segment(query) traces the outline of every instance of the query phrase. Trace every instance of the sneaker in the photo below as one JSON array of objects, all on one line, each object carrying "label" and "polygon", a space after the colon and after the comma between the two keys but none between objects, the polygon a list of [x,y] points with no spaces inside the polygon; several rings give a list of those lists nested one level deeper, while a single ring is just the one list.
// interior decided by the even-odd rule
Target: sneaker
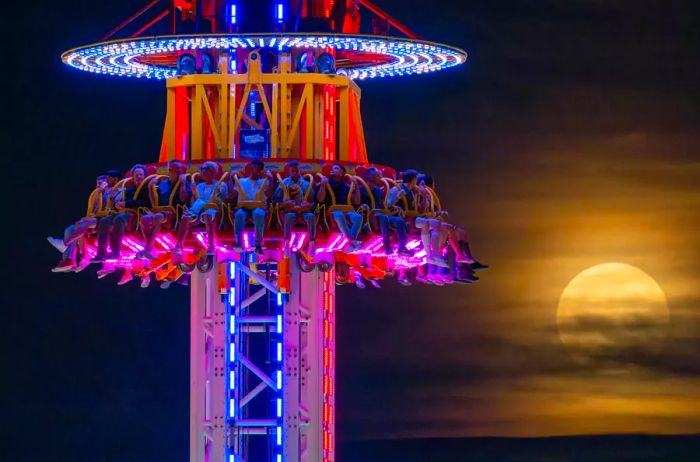
[{"label": "sneaker", "polygon": [[381,288],[381,287],[378,281],[374,279],[369,279],[370,283],[376,288],[378,289]]},{"label": "sneaker", "polygon": [[89,266],[92,261],[89,257],[85,256],[84,255],[81,259],[79,264],[75,270],[76,274],[82,271]]},{"label": "sneaker", "polygon": [[119,260],[120,258],[120,253],[118,252],[112,252],[106,255],[105,260]]},{"label": "sneaker", "polygon": [[207,254],[208,256],[212,256],[216,255],[216,249],[214,247],[211,247],[207,248]]},{"label": "sneaker", "polygon": [[71,258],[64,258],[60,260],[57,266],[50,271],[55,272],[67,272],[74,271],[76,267],[75,261]]},{"label": "sneaker", "polygon": [[260,255],[264,254],[264,252],[261,245],[260,244],[256,244],[254,250],[256,254]]},{"label": "sneaker", "polygon": [[46,240],[60,252],[62,253],[66,250],[66,245],[62,239],[57,238],[49,236]]},{"label": "sneaker", "polygon": [[355,277],[355,284],[358,288],[363,289],[366,287],[362,276],[358,274],[356,274]]},{"label": "sneaker", "polygon": [[456,262],[458,263],[462,263],[471,265],[471,264],[475,263],[475,260],[465,256],[457,256],[456,258]]},{"label": "sneaker", "polygon": [[133,280],[133,275],[131,271],[127,269],[126,269],[118,283],[119,286],[124,285]]},{"label": "sneaker", "polygon": [[141,278],[140,287],[146,289],[144,288],[148,288],[150,286],[151,280],[150,275],[147,275]]},{"label": "sneaker", "polygon": [[315,241],[311,240],[307,246],[307,254],[311,257],[313,257],[315,253]]},{"label": "sneaker", "polygon": [[106,259],[106,255],[104,253],[102,254],[98,253],[91,261],[93,263],[101,263]]},{"label": "sneaker", "polygon": [[430,264],[445,268],[448,268],[449,266],[446,260],[442,258],[433,256],[428,256],[427,261]]},{"label": "sneaker", "polygon": [[427,278],[428,279],[430,283],[440,286],[442,286],[445,284],[441,276],[437,274],[431,274],[433,275],[428,275]]},{"label": "sneaker", "polygon": [[480,271],[485,270],[489,268],[489,266],[481,263],[477,261],[474,261],[471,265],[470,263],[470,267],[472,271]]},{"label": "sneaker", "polygon": [[461,267],[456,270],[456,277],[454,278],[455,282],[463,283],[468,284],[477,281],[478,279],[470,269],[465,267]]},{"label": "sneaker", "polygon": [[362,246],[362,241],[356,240],[355,241],[351,241],[351,242],[348,247],[348,250],[351,251],[355,251],[361,248]]},{"label": "sneaker", "polygon": [[243,252],[243,247],[239,245],[234,245],[233,248],[234,252],[241,253]]},{"label": "sneaker", "polygon": [[175,247],[169,251],[173,255],[182,255],[183,251],[182,247]]},{"label": "sneaker", "polygon": [[401,285],[406,286],[411,286],[412,284],[412,283],[409,278],[405,275],[400,275],[397,280]]},{"label": "sneaker", "polygon": [[155,260],[156,258],[151,252],[147,250],[143,250],[135,254],[135,258],[143,260]]},{"label": "sneaker", "polygon": [[181,285],[186,287],[189,286],[189,277],[186,275],[182,275],[176,282]]},{"label": "sneaker", "polygon": [[103,268],[97,271],[97,275],[98,279],[101,279],[114,272],[116,268],[112,267],[103,267]]},{"label": "sneaker", "polygon": [[397,253],[400,255],[405,256],[413,256],[414,254],[414,252],[404,247],[400,247]]},{"label": "sneaker", "polygon": [[419,274],[415,276],[416,281],[426,284],[431,284],[432,282],[425,276]]},{"label": "sneaker", "polygon": [[161,282],[160,287],[162,289],[168,289],[170,286],[172,282],[173,281],[167,280],[165,280]]}]

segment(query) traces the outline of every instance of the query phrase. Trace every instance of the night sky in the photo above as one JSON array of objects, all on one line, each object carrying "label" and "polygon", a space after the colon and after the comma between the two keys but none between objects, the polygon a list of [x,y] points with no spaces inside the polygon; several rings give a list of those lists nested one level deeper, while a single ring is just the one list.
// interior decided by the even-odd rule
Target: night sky
[{"label": "night sky", "polygon": [[[365,133],[371,161],[433,173],[451,220],[467,228],[476,255],[491,266],[473,286],[401,286],[388,281],[382,290],[338,288],[338,436],[340,440],[420,437],[535,436],[640,432],[671,434],[700,432],[700,113],[697,2],[632,0],[451,1],[412,8],[413,2],[375,1],[426,38],[464,48],[470,57],[463,67],[428,76],[361,82]],[[86,460],[187,460],[189,293],[185,288],[116,287],[116,278],[98,281],[92,269],[75,276],[49,272],[59,256],[45,240],[81,215],[96,173],[157,159],[165,111],[164,83],[92,76],[60,64],[61,51],[96,40],[142,2],[83,2],[35,2],[9,14],[13,47],[5,50],[8,83],[3,104],[6,199],[2,347],[5,451],[16,460],[81,460],[77,452],[99,454]],[[670,314],[663,339],[652,347],[642,339],[628,348],[611,348],[578,362],[557,335],[558,298],[574,276],[593,265],[619,261],[639,268],[653,278],[665,293]],[[582,332],[616,338],[591,319],[579,325]]]}]

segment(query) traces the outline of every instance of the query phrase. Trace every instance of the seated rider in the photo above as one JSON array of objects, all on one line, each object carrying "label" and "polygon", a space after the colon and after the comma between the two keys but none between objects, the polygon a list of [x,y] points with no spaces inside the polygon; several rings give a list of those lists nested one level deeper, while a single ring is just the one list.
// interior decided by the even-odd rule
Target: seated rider
[{"label": "seated rider", "polygon": [[235,249],[240,252],[242,248],[245,223],[248,215],[252,216],[255,233],[255,253],[263,254],[262,243],[265,226],[267,200],[271,195],[273,183],[272,173],[265,169],[264,163],[259,159],[255,159],[250,162],[252,172],[248,178],[238,178],[234,176],[232,188],[232,198],[237,198],[237,209],[234,215],[234,233],[236,241]]},{"label": "seated rider", "polygon": [[[175,211],[165,209],[146,213],[141,216],[141,229],[145,239],[144,249],[140,252],[136,254],[137,258],[155,259],[152,253],[154,241],[160,230],[163,223],[170,219],[175,219],[174,215],[178,206],[185,206],[190,203],[190,198],[192,193],[191,186],[184,173],[184,167],[181,161],[177,160],[171,160],[168,165],[168,178],[160,181],[156,178],[152,179],[150,184],[155,184],[155,190],[157,197],[157,203],[159,207],[169,206],[174,208]],[[173,190],[177,185],[177,191]]]},{"label": "seated rider", "polygon": [[[416,206],[417,196],[420,192],[417,183],[417,170],[410,169],[403,172],[402,178],[402,182],[397,186],[392,187],[389,192],[387,200],[387,208],[398,216],[403,222],[407,227],[405,220],[400,216],[406,212],[415,210]],[[403,246],[401,241],[402,236],[399,234],[399,253],[405,255],[412,255],[412,252],[405,248],[405,233],[403,237]],[[395,221],[397,229],[397,234],[402,232],[398,226],[398,221]]]},{"label": "seated rider", "polygon": [[199,221],[204,223],[208,241],[207,246],[207,253],[212,256],[215,252],[215,222],[219,206],[228,199],[228,189],[226,183],[217,181],[216,176],[219,168],[216,162],[206,161],[201,165],[200,170],[202,181],[195,185],[196,190],[195,199],[184,213],[178,227],[178,235],[176,247],[170,251],[175,255],[181,255],[185,239],[188,234],[191,225]]},{"label": "seated rider", "polygon": [[[418,217],[415,226],[421,230],[421,235],[428,259],[428,263],[443,267],[449,267],[447,262],[442,255],[442,249],[447,241],[454,253],[456,265],[455,274],[455,281],[463,281],[470,282],[478,279],[471,273],[475,270],[487,269],[487,266],[480,263],[472,256],[469,246],[466,231],[462,228],[447,222],[447,212],[441,211],[436,213],[435,218]],[[426,200],[431,200],[428,188],[433,188],[433,179],[427,175],[419,175],[419,186]]]},{"label": "seated rider", "polygon": [[[331,209],[334,205],[345,205],[347,196],[350,192],[351,188],[344,180],[346,171],[344,166],[335,163],[330,170],[330,178],[323,177],[317,194],[317,200],[319,204],[324,204],[327,210],[331,210],[331,214],[341,232],[350,242],[350,249],[354,250],[359,248],[361,244],[357,239],[362,226],[362,215],[354,211],[349,211],[345,212]],[[360,189],[357,184],[357,182],[353,177],[352,182],[353,186],[350,204],[347,204],[355,207],[360,205]],[[327,190],[326,183],[333,192],[337,203],[333,204],[331,195],[327,194]],[[351,225],[348,225],[349,218]]]},{"label": "seated rider", "polygon": [[[299,174],[299,162],[293,159],[287,163],[290,175],[282,180],[282,182],[277,188],[273,196],[273,202],[279,204],[283,215],[283,230],[285,246],[288,246],[292,229],[301,214],[307,226],[310,240],[308,246],[308,252],[312,253],[315,245],[317,217],[314,212],[313,197],[313,186]],[[306,200],[307,196],[310,200]]]},{"label": "seated rider", "polygon": [[[112,202],[115,212],[102,218],[98,225],[98,242],[97,255],[93,261],[99,262],[108,259],[117,259],[120,255],[122,238],[127,224],[135,215],[137,209],[141,207],[150,207],[150,202],[147,188],[142,185],[146,175],[146,167],[140,164],[135,164],[131,170],[131,184],[123,190],[123,194],[117,190],[112,197]],[[108,239],[111,252],[107,255],[107,243]]]},{"label": "seated rider", "polygon": [[[107,175],[103,174],[96,177],[96,187],[91,197],[92,201],[89,205],[89,211],[87,216],[81,219],[65,228],[63,239],[49,237],[49,241],[55,246],[62,249],[62,258],[56,267],[52,269],[52,272],[67,272],[76,270],[77,252],[78,247],[82,248],[84,244],[84,235],[87,231],[96,227],[98,220],[96,216],[107,203],[108,186],[113,187],[119,179],[117,176],[111,176],[109,184]],[[118,171],[114,171],[118,176],[122,176]]]},{"label": "seated rider", "polygon": [[[387,255],[392,254],[392,248],[390,239],[392,227],[396,231],[398,240],[398,254],[410,256],[414,253],[406,248],[407,238],[407,224],[403,217],[396,215],[388,215],[382,212],[374,212],[374,216],[377,218],[383,239],[384,248]],[[383,185],[382,178],[380,171],[374,167],[370,167],[365,174],[365,180],[371,191],[374,200],[375,210],[384,210],[384,195],[381,186]],[[363,206],[371,207],[372,201],[366,189],[362,187],[361,196],[361,202]]]}]

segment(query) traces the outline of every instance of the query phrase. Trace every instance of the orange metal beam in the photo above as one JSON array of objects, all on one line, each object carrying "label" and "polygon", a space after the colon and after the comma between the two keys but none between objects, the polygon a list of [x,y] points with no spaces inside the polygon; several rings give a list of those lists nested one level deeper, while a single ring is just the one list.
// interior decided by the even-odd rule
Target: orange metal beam
[{"label": "orange metal beam", "polygon": [[394,18],[386,12],[372,3],[371,1],[367,0],[359,0],[359,3],[364,6],[372,12],[377,15],[387,20],[389,24],[411,39],[417,39],[420,37],[406,26]]}]

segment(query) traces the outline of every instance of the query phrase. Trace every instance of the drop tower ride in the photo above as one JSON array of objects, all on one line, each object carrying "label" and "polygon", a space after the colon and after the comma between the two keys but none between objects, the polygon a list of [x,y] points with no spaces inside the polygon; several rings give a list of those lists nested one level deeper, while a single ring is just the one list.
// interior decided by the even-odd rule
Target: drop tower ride
[{"label": "drop tower ride", "polygon": [[[411,30],[368,0],[152,0],[104,36],[101,42],[69,50],[61,57],[67,65],[92,73],[165,81],[167,106],[158,162],[149,165],[148,180],[165,175],[168,161],[179,160],[189,166],[188,178],[195,184],[196,167],[207,160],[220,164],[219,180],[248,173],[250,158],[262,158],[280,180],[286,175],[285,162],[294,158],[312,183],[337,162],[347,168],[347,177],[359,179],[369,166],[383,171],[388,187],[397,184],[395,169],[368,161],[361,116],[359,80],[427,73],[459,65],[467,55],[456,48],[419,39]],[[359,248],[352,248],[330,219],[319,235],[314,256],[300,252],[310,237],[303,231],[292,232],[290,252],[285,252],[270,209],[262,256],[252,252],[247,231],[243,248],[237,251],[220,232],[215,255],[204,253],[204,231],[195,227],[188,238],[183,261],[176,262],[171,254],[175,233],[166,229],[157,239],[157,260],[145,265],[133,257],[142,245],[135,230],[125,238],[121,258],[103,264],[167,282],[191,274],[190,462],[329,462],[335,460],[335,284],[347,281],[348,269],[375,280],[426,264],[426,252],[419,238],[411,238],[407,246],[417,252],[410,256],[382,253],[380,236],[367,235]],[[407,217],[438,212],[442,206],[434,191],[428,212],[407,211]],[[95,255],[94,236],[88,236],[83,258],[88,260]],[[335,197],[331,208],[352,209],[350,202]],[[232,214],[230,208],[221,212],[224,219]]]}]

